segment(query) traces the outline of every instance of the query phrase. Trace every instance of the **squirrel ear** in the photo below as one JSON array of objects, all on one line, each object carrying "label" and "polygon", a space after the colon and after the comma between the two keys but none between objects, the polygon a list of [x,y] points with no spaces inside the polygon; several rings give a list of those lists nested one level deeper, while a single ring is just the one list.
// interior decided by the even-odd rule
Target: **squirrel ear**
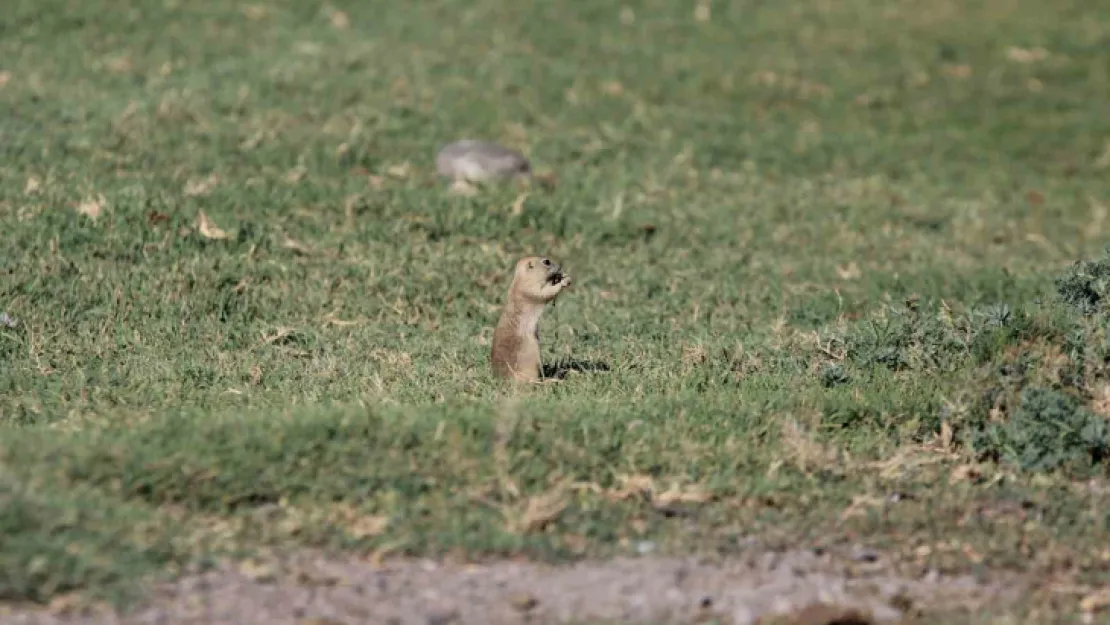
[{"label": "squirrel ear", "polygon": [[534,264],[533,262],[529,262],[527,266],[529,270],[534,268]]}]

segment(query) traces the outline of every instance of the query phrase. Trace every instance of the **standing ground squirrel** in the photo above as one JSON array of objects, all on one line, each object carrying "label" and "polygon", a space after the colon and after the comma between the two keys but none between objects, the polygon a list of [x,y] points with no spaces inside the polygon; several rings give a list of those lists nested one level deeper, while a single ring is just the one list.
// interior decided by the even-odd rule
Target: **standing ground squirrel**
[{"label": "standing ground squirrel", "polygon": [[525,382],[538,382],[542,374],[539,338],[539,322],[546,304],[553,302],[562,290],[571,284],[570,276],[563,272],[560,264],[544,257],[531,256],[523,258],[516,263],[513,280],[508,292],[507,301],[503,309],[493,336],[491,355],[491,364],[495,376]]}]

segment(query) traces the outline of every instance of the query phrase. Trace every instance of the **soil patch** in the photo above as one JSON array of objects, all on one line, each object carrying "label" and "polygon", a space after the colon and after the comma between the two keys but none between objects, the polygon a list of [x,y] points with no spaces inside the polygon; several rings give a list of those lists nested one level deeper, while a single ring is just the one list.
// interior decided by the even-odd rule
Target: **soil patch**
[{"label": "soil patch", "polygon": [[836,623],[898,623],[910,614],[996,606],[1018,599],[1024,587],[1009,576],[947,576],[931,572],[916,580],[897,575],[872,551],[838,556],[811,551],[767,552],[726,559],[635,557],[552,566],[528,562],[501,561],[483,564],[449,564],[426,561],[393,562],[376,565],[364,560],[303,553],[277,561],[230,564],[157,587],[144,605],[125,615],[105,610],[23,609],[10,611],[4,622],[29,625],[73,624],[237,624],[310,625],[370,623],[397,625],[441,625],[610,622],[636,623],[717,622],[745,625],[760,621],[825,625]]}]

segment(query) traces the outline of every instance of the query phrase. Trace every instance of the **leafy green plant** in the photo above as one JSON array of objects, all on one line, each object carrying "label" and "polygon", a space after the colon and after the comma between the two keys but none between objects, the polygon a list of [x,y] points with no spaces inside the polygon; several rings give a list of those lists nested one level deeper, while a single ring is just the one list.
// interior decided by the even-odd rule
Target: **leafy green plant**
[{"label": "leafy green plant", "polygon": [[1100,259],[1078,261],[1054,281],[1059,299],[1073,307],[1084,315],[1091,315],[1103,311],[1110,295],[1110,248],[1109,247]]},{"label": "leafy green plant", "polygon": [[850,377],[844,366],[838,363],[831,363],[822,367],[819,374],[822,386],[828,388],[845,384],[850,383]]},{"label": "leafy green plant", "polygon": [[1003,422],[989,424],[973,437],[973,446],[980,457],[1004,461],[1015,465],[1026,471],[1047,471],[1064,468],[1086,470],[1107,460],[1110,449],[1110,432],[1107,420],[1084,407],[1077,398],[1061,391],[1032,387],[1022,389],[1018,406]]},{"label": "leafy green plant", "polygon": [[917,306],[889,307],[877,318],[859,324],[844,337],[848,357],[860,367],[881,366],[893,371],[952,372],[968,364],[968,358],[973,356],[976,362],[985,362],[1032,329],[1031,318],[1023,311],[1015,311],[1005,304],[999,304],[956,314],[948,309],[922,308]]}]

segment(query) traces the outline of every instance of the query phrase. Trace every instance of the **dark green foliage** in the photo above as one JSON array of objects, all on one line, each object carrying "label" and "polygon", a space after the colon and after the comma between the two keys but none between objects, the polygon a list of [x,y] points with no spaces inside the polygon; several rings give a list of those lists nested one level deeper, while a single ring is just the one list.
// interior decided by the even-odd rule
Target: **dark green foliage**
[{"label": "dark green foliage", "polygon": [[1061,300],[1087,316],[1103,311],[1110,293],[1110,248],[1108,248],[1101,259],[1077,261],[1061,276],[1055,280],[1056,291]]},{"label": "dark green foliage", "polygon": [[887,307],[881,317],[857,325],[844,339],[848,357],[858,366],[864,368],[879,366],[898,372],[905,370],[940,374],[953,372],[965,366],[972,356],[977,363],[989,360],[1006,347],[1033,330],[1031,319],[1022,311],[1015,312],[1005,303],[963,313],[932,307],[915,306]]},{"label": "dark green foliage", "polygon": [[1106,419],[1089,411],[1073,396],[1065,392],[1033,387],[1022,389],[1019,406],[1001,423],[992,423],[973,436],[973,445],[979,456],[1013,463],[1026,471],[1050,471],[1060,469],[1086,470],[1107,460],[1110,449],[1110,433]]},{"label": "dark green foliage", "polygon": [[[851,367],[871,374],[865,387],[855,383],[857,392],[831,394],[824,402],[824,423],[832,428],[880,428],[892,434],[911,433],[924,439],[939,433],[942,421],[965,434],[976,454],[1032,472],[1086,471],[1107,461],[1106,420],[1087,409],[1080,398],[1094,395],[1093,385],[1106,380],[1105,359],[1098,360],[1105,343],[1101,326],[1084,322],[1068,309],[1062,310],[1050,305],[1034,304],[1016,310],[1002,303],[961,313],[911,303],[903,308],[888,308],[876,319],[858,323],[842,338]],[[830,389],[850,375],[840,364],[823,366],[821,384]],[[900,401],[866,390],[886,387],[890,374],[901,380]],[[942,400],[966,394],[972,397],[967,411],[954,416]],[[1036,385],[1048,374],[1060,388],[1041,388]],[[1003,421],[993,421],[996,408]]]},{"label": "dark green foliage", "polygon": [[832,363],[824,365],[819,373],[822,386],[828,388],[848,383],[851,380],[844,366],[838,363]]}]

